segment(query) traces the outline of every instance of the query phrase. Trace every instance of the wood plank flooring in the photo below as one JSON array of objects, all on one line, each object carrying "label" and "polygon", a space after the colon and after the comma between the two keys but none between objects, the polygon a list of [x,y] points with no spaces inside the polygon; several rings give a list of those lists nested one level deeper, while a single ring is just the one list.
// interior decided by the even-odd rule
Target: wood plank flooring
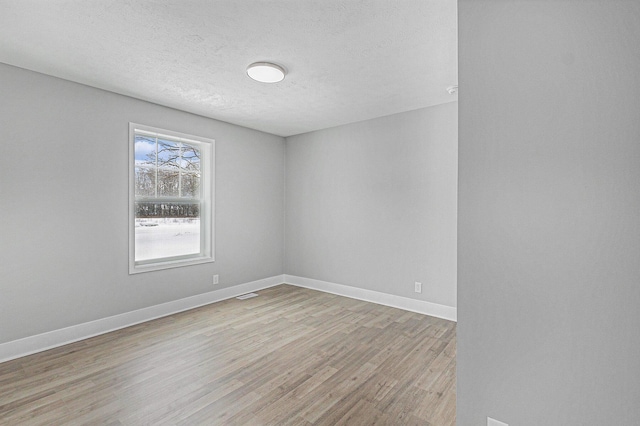
[{"label": "wood plank flooring", "polygon": [[131,327],[37,354],[0,364],[0,425],[104,424],[111,425],[405,425],[441,426],[455,425],[456,383],[455,379],[456,329],[453,322],[293,286],[282,285],[261,291],[258,297],[242,301],[232,299]]}]

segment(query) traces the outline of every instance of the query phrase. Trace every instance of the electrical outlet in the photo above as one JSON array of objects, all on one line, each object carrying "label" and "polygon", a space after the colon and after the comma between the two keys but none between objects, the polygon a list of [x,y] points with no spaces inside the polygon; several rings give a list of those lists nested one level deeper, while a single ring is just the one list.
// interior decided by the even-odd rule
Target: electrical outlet
[{"label": "electrical outlet", "polygon": [[213,275],[213,284],[216,285],[219,283],[219,275],[215,274],[217,275]]},{"label": "electrical outlet", "polygon": [[418,282],[415,282],[415,292],[417,293],[421,293],[422,291],[422,283]]},{"label": "electrical outlet", "polygon": [[504,423],[489,417],[487,417],[487,426],[509,426],[508,424]]}]

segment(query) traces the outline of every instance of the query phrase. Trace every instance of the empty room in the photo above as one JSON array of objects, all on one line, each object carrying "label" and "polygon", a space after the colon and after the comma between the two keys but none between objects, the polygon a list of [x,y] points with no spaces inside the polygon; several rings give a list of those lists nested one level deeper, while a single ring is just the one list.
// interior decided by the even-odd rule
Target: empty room
[{"label": "empty room", "polygon": [[640,2],[633,0],[522,0],[136,1],[0,0],[0,425],[416,425],[435,426],[640,425],[640,153]]}]

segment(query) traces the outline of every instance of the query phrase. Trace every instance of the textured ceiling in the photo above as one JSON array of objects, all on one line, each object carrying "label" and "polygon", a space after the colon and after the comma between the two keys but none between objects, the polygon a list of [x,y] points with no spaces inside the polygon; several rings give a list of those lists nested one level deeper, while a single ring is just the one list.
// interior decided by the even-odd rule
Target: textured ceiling
[{"label": "textured ceiling", "polygon": [[[457,100],[457,95],[448,95],[446,88],[457,83],[457,21],[456,0],[214,0],[207,1],[87,0],[0,0],[0,61],[9,64],[282,136],[292,135]],[[273,61],[284,66],[289,72],[284,82],[268,85],[255,82],[246,76],[246,66],[257,61]]]}]

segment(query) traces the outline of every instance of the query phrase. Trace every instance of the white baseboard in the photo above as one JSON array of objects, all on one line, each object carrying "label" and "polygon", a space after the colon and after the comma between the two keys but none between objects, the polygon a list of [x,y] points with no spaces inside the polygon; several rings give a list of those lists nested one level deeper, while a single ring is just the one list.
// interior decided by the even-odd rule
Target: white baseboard
[{"label": "white baseboard", "polygon": [[339,284],[313,279],[289,275],[284,275],[284,282],[293,285],[321,291],[347,297],[406,310],[440,318],[452,321],[457,321],[457,308],[385,293]]},{"label": "white baseboard", "polygon": [[162,317],[231,298],[247,293],[257,291],[284,283],[352,298],[437,317],[457,322],[457,312],[456,308],[399,296],[318,280],[288,275],[278,275],[272,277],[238,285],[161,304],[44,333],[0,344],[0,363],[61,346]]},{"label": "white baseboard", "polygon": [[120,329],[162,317],[170,315],[237,296],[284,283],[284,275],[276,276],[238,285],[153,306],[52,331],[0,344],[0,363],[6,361],[57,347]]}]

